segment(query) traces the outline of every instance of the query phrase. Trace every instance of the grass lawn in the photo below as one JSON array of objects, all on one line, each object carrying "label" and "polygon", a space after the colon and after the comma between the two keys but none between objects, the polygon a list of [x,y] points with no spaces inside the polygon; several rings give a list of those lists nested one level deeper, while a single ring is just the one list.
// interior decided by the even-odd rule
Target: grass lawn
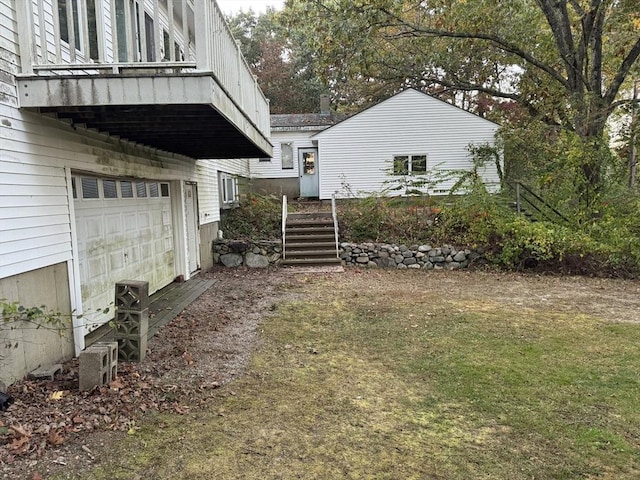
[{"label": "grass lawn", "polygon": [[640,477],[640,286],[638,282],[454,272],[350,272],[343,275],[301,277],[297,299],[277,306],[261,326],[261,340],[247,372],[238,380],[222,388],[214,402],[184,416],[155,416],[116,447],[110,460],[82,478],[237,479],[636,479]]}]

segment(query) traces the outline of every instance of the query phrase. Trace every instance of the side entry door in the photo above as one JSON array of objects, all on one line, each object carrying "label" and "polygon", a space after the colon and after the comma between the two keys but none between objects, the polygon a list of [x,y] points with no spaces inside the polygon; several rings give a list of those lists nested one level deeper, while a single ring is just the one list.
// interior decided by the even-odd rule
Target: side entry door
[{"label": "side entry door", "polygon": [[319,197],[319,186],[318,163],[318,149],[316,148],[299,149],[299,165],[300,187],[300,197],[307,198],[315,198]]}]

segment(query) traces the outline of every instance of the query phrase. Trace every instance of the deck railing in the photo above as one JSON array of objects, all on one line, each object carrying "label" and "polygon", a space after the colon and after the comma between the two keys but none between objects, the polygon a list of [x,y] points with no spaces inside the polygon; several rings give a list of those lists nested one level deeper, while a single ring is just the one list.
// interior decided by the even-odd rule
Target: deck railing
[{"label": "deck railing", "polygon": [[269,133],[269,105],[227,24],[215,0],[21,0],[16,3],[21,65],[21,73],[25,75],[72,75],[125,74],[129,71],[153,70],[164,73],[206,72],[211,74],[228,95],[263,133]]}]

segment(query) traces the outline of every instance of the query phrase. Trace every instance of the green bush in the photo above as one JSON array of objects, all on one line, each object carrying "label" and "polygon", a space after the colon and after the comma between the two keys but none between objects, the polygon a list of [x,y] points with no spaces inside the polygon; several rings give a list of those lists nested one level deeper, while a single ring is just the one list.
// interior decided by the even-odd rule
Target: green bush
[{"label": "green bush", "polygon": [[220,227],[223,232],[225,237],[231,239],[254,239],[275,240],[281,238],[281,229],[282,207],[281,199],[271,195],[264,196],[255,194],[249,194],[239,207],[235,208],[223,213]]}]

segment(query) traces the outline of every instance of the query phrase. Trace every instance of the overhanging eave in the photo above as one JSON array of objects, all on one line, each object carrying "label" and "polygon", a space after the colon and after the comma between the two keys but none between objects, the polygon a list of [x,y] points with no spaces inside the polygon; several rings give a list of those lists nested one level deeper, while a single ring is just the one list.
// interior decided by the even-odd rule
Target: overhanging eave
[{"label": "overhanging eave", "polygon": [[210,73],[192,73],[188,74],[140,75],[79,75],[57,76],[22,76],[17,80],[21,108],[36,109],[43,113],[54,113],[59,117],[108,134],[163,150],[199,159],[210,158],[244,158],[272,156],[272,147],[268,139],[269,133],[261,130],[239,106],[240,102],[234,100],[221,88]]}]

